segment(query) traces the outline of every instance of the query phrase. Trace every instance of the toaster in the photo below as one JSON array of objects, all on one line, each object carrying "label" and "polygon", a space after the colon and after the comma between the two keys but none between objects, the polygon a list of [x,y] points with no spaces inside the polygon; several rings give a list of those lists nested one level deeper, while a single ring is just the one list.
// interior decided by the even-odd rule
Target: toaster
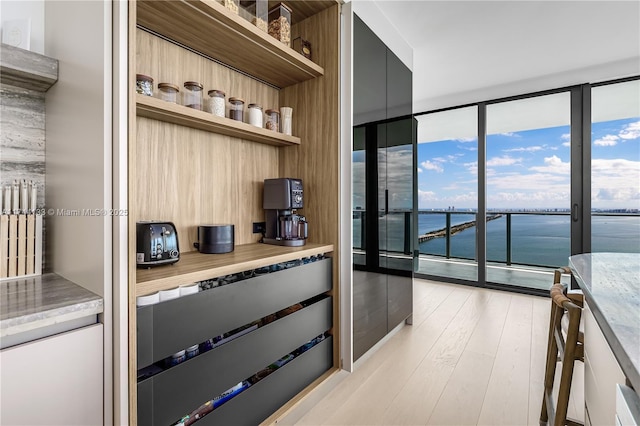
[{"label": "toaster", "polygon": [[170,222],[144,221],[136,223],[136,262],[138,267],[149,267],[158,265],[171,264],[177,262],[180,256],[177,232],[174,224]]}]

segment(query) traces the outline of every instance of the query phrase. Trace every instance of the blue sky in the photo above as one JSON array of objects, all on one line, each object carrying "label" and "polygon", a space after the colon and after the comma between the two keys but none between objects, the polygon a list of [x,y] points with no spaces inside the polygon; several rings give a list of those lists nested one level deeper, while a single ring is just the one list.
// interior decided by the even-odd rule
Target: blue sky
[{"label": "blue sky", "polygon": [[[487,208],[570,208],[570,161],[569,126],[557,127],[491,135],[487,135]],[[634,118],[592,124],[592,207],[601,209],[616,208],[640,208],[640,119]],[[418,144],[418,169],[419,209],[439,209],[453,207],[460,209],[475,208],[477,201],[477,140],[448,140]]]}]

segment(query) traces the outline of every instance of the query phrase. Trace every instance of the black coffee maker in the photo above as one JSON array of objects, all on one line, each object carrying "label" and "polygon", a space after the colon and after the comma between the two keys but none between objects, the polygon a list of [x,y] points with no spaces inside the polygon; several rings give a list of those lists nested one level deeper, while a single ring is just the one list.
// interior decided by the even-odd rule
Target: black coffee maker
[{"label": "black coffee maker", "polygon": [[264,184],[264,191],[263,206],[266,218],[266,228],[263,243],[284,246],[304,246],[308,235],[308,228],[305,216],[296,214],[296,209],[303,209],[303,188],[301,179],[289,178],[278,178],[274,179],[265,179]]}]

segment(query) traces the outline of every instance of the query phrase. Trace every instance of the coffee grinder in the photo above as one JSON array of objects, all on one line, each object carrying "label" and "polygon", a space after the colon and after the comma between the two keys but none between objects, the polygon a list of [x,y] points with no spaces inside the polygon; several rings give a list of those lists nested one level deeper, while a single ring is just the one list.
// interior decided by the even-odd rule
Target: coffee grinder
[{"label": "coffee grinder", "polygon": [[289,178],[264,179],[264,191],[263,206],[265,210],[266,228],[263,243],[284,246],[301,246],[305,245],[308,234],[307,222],[305,217],[296,213],[297,209],[303,208],[303,188],[301,179]]}]

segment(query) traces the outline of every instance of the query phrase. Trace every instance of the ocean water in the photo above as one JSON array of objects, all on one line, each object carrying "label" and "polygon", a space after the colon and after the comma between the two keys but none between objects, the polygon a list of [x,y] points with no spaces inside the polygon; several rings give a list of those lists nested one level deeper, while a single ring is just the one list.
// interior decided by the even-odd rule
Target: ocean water
[{"label": "ocean water", "polygon": [[[555,267],[565,265],[570,254],[570,216],[520,214],[512,214],[511,243],[512,263]],[[600,216],[592,216],[592,252],[640,252],[640,217]],[[489,261],[506,262],[506,216],[487,223],[487,257]],[[404,214],[393,214],[381,219],[381,227],[387,227],[388,241],[380,241],[381,250],[402,251],[404,246]],[[476,227],[459,232],[451,237],[451,256],[458,258],[475,259]],[[422,234],[445,227],[445,213],[441,214],[418,214],[418,233]],[[437,238],[419,244],[420,253],[445,256],[445,238]],[[451,224],[454,225],[474,220],[475,214],[451,214]],[[354,247],[360,247],[361,223],[360,219],[353,219],[354,230]]]}]

